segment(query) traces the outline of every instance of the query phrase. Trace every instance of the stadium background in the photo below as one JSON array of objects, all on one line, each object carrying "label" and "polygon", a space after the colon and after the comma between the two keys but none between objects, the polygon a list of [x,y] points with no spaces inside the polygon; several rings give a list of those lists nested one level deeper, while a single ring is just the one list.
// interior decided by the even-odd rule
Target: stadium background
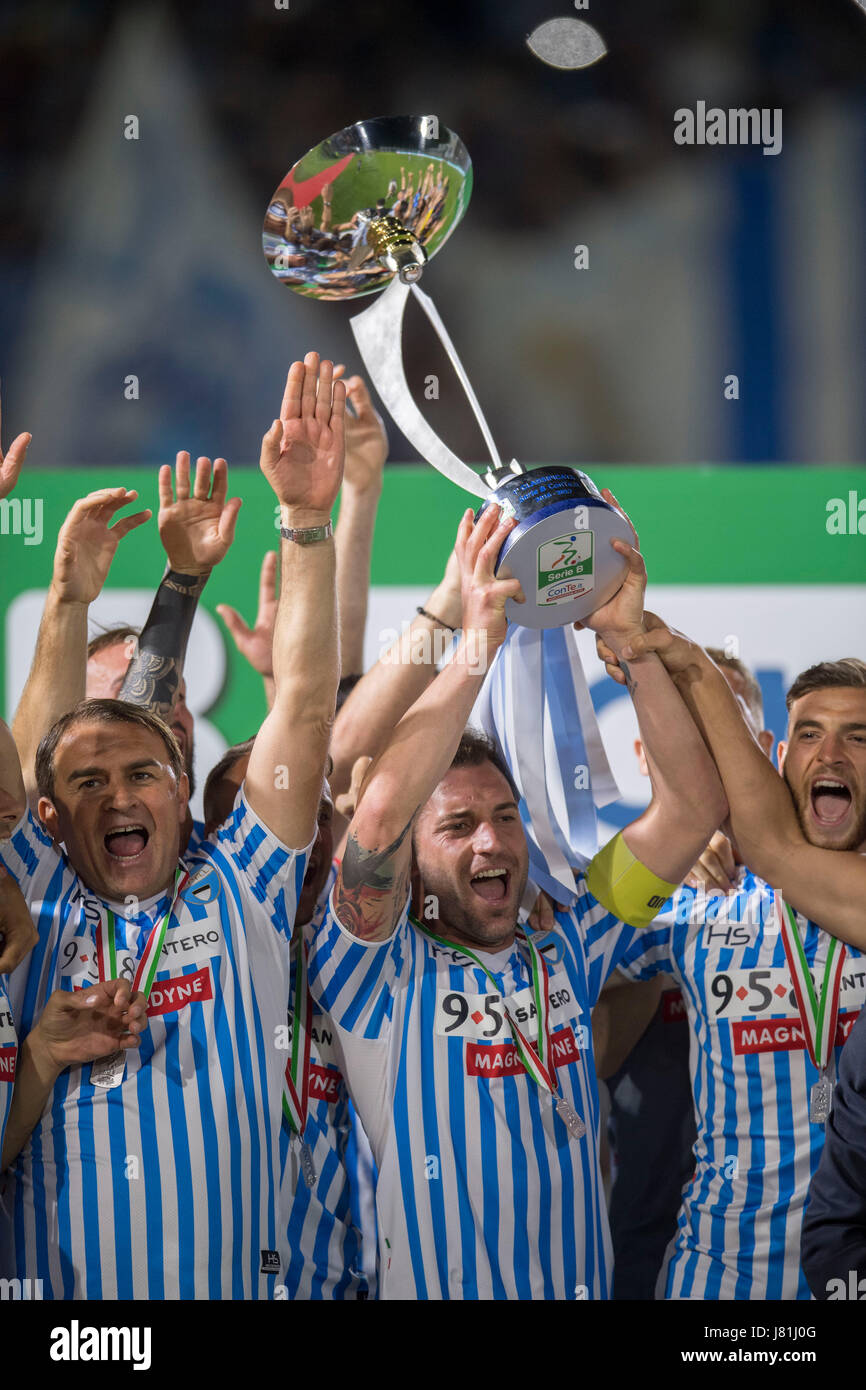
[{"label": "stadium background", "polygon": [[[211,609],[226,600],[253,618],[260,554],[274,540],[272,501],[255,468],[259,439],[280,398],[287,361],[312,345],[358,369],[347,320],[356,307],[307,302],[275,284],[260,253],[261,220],[270,194],[292,162],[331,131],[368,115],[430,111],[461,134],[474,160],[475,187],[466,218],[424,277],[468,370],[503,455],[529,462],[574,462],[614,489],[639,526],[652,580],[651,603],[707,643],[733,639],[762,678],[770,727],[781,733],[783,685],[810,660],[863,652],[866,538],[827,532],[830,499],[866,498],[866,258],[866,14],[854,0],[594,0],[580,13],[567,0],[415,0],[412,6],[292,0],[287,10],[261,0],[188,0],[134,7],[107,0],[40,6],[9,0],[0,19],[5,118],[0,137],[4,216],[0,223],[0,351],[5,441],[25,427],[35,436],[18,497],[43,501],[43,543],[5,536],[0,580],[2,704],[8,717],[25,678],[58,524],[76,496],[107,481],[134,486],[153,505],[156,467],[181,449],[227,457],[244,504],[234,548],[208,586],[189,650],[190,703],[197,713],[199,778],[224,744],[258,726],[262,693]],[[389,467],[377,527],[368,638],[369,659],[438,578],[464,498],[426,467],[392,425]],[[429,332],[409,307],[406,374],[433,425],[464,459],[480,462],[478,434]],[[675,146],[674,111],[696,104],[782,108],[783,148]],[[154,523],[125,541],[93,619],[142,621],[163,566]],[[524,37],[547,18],[578,13],[599,28],[609,53],[590,69],[562,73],[529,53]],[[586,662],[626,802],[610,814],[627,819],[646,791],[632,768],[628,702]],[[440,376],[439,400],[423,401],[423,381]],[[589,246],[589,270],[574,269],[574,246]],[[139,139],[123,139],[127,115],[138,117]],[[737,374],[739,398],[725,399],[724,379]]]}]

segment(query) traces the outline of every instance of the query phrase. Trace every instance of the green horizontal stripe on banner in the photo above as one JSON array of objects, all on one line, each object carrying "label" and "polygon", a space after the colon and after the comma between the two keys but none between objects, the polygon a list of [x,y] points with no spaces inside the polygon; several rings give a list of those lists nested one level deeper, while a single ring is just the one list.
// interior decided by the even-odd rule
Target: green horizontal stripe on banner
[{"label": "green horizontal stripe on banner", "polygon": [[[866,472],[856,468],[715,467],[708,465],[658,468],[588,464],[587,470],[599,487],[610,485],[637,527],[652,582],[670,584],[717,583],[856,583],[866,581],[866,535],[848,531],[863,501],[861,522],[866,532]],[[372,572],[373,584],[434,583],[441,575],[463,508],[476,502],[428,466],[388,466],[377,522]],[[99,487],[124,484],[140,491],[138,506],[157,508],[155,468],[120,466],[89,470],[25,471],[12,500],[42,502],[42,542],[30,545],[16,529],[14,512],[0,510],[0,541],[4,550],[0,576],[0,599],[4,604],[24,588],[41,586],[48,581],[56,534],[73,500]],[[241,564],[245,573],[276,540],[273,493],[256,468],[237,468],[230,474],[232,486],[244,499],[234,547],[220,571],[227,578]],[[109,581],[113,586],[137,583],[161,557],[155,521],[132,534],[120,547]],[[831,533],[827,524],[839,526],[841,515],[846,533]]]},{"label": "green horizontal stripe on banner", "polygon": [[[598,487],[610,486],[635,522],[654,585],[794,584],[825,585],[866,583],[866,535],[827,533],[828,503],[837,498],[849,518],[849,493],[854,495],[854,520],[861,497],[866,500],[866,473],[856,468],[687,467],[586,466]],[[15,493],[0,509],[0,615],[24,591],[48,587],[57,533],[74,500],[100,487],[124,485],[138,490],[140,499],[124,512],[150,507],[155,517],[121,542],[106,587],[155,590],[166,565],[157,530],[157,468],[119,465],[115,468],[56,470],[25,469]],[[371,578],[374,585],[433,586],[441,577],[462,511],[478,502],[426,466],[389,466],[378,514]],[[278,546],[274,495],[256,467],[236,468],[230,472],[231,490],[243,497],[234,546],[208,582],[201,604],[212,613],[219,603],[233,604],[252,625],[256,610],[262,553]],[[258,727],[265,710],[260,679],[238,655],[218,616],[214,618],[224,634],[227,664],[225,682],[210,717],[228,738],[241,737]],[[0,624],[0,671],[6,672],[6,621]]]}]

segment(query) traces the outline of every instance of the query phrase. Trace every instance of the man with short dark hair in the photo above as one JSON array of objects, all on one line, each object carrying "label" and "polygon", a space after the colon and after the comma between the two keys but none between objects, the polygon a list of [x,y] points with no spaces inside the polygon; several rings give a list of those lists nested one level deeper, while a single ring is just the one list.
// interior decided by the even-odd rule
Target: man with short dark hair
[{"label": "man with short dark hair", "polygon": [[[648,614],[650,631],[638,636],[627,651],[658,651],[702,726],[729,791],[734,841],[749,867],[736,891],[724,897],[684,885],[648,933],[627,952],[619,968],[642,980],[662,969],[671,973],[683,988],[692,1032],[691,1065],[698,1129],[696,1174],[684,1194],[676,1233],[660,1278],[656,1296],[705,1299],[809,1299],[810,1289],[800,1265],[801,1230],[809,1183],[821,1156],[839,1056],[866,998],[866,979],[861,952],[866,946],[866,926],[858,933],[842,929],[833,908],[810,919],[797,910],[807,901],[783,892],[753,869],[756,843],[762,864],[785,871],[786,859],[760,853],[760,845],[784,838],[783,818],[755,836],[755,808],[744,808],[743,773],[750,787],[779,787],[791,816],[795,807],[804,847],[832,851],[842,865],[849,849],[866,850],[866,666],[857,660],[822,664],[798,676],[788,692],[789,730],[779,749],[780,779],[763,753],[722,673],[698,646]],[[616,679],[623,675],[602,642],[598,650]],[[843,949],[837,935],[854,943]]]},{"label": "man with short dark hair", "polygon": [[[17,967],[39,941],[26,900],[14,879],[0,866],[0,1112],[0,1169],[5,1170],[17,1155],[42,1114],[49,1092],[57,1077],[68,1065],[84,1063],[109,1051],[137,1048],[139,1035],[144,1029],[144,1001],[141,993],[133,993],[126,981],[111,980],[72,996],[55,989],[20,1048],[6,990],[6,975]],[[0,841],[12,834],[20,813],[20,797],[10,750],[0,749]],[[15,485],[30,437],[22,434],[4,455],[0,446],[0,499],[5,498]],[[12,790],[3,790],[4,779]]]},{"label": "man with short dark hair", "polygon": [[286,1056],[280,1046],[289,988],[289,949],[297,900],[314,832],[338,677],[334,560],[330,513],[342,475],[344,386],[332,383],[332,364],[311,353],[289,371],[281,415],[262,440],[261,467],[280,504],[283,542],[281,599],[274,638],[275,701],[255,740],[233,811],[216,836],[184,863],[178,856],[189,794],[178,743],[160,717],[120,701],[83,702],[47,737],[38,754],[41,826],[27,810],[17,753],[6,726],[0,723],[0,789],[16,806],[19,819],[0,857],[24,891],[41,936],[28,965],[10,980],[10,994],[23,1036],[56,986],[66,990],[121,977],[147,998],[149,1026],[138,1052],[113,1054],[58,1076],[41,1119],[8,1176],[0,1207],[0,1255],[4,1274],[42,1279],[45,1296],[72,1298],[272,1298],[280,1272],[280,1107]]},{"label": "man with short dark hair", "polygon": [[[729,794],[732,830],[741,852],[756,871],[771,878],[798,911],[831,923],[833,934],[862,950],[866,949],[866,917],[862,906],[866,889],[866,865],[861,848],[866,834],[866,779],[860,767],[866,724],[863,692],[866,687],[866,663],[856,657],[819,665],[798,678],[796,705],[789,691],[789,747],[797,757],[787,756],[783,779],[776,775],[743,722],[738,703],[714,663],[694,641],[667,626],[657,615],[648,614],[648,630],[639,636],[634,649],[642,655],[652,651],[663,660],[706,737]],[[614,678],[624,681],[608,647],[598,651]],[[790,775],[795,763],[804,770],[797,776],[798,793]],[[837,765],[842,775],[832,774]]]},{"label": "man with short dark hair", "polygon": [[[149,639],[146,626],[144,631],[125,623],[102,631],[87,643],[86,696],[90,698],[121,698],[132,703],[143,703],[145,708],[151,708],[151,700],[134,700],[130,691],[125,689],[131,665],[142,651],[147,651]],[[190,787],[190,796],[195,792],[195,724],[194,717],[186,702],[186,679],[182,676],[178,679],[176,695],[164,715],[180,746]]]},{"label": "man with short dark hair", "polygon": [[[576,878],[576,902],[545,935],[518,930],[518,912],[528,875],[528,847],[512,785],[485,743],[463,735],[492,657],[506,637],[505,602],[523,598],[517,580],[494,577],[495,560],[512,525],[492,505],[473,527],[471,511],[462,520],[455,547],[462,575],[462,636],[454,656],[402,719],[365,777],[331,902],[310,954],[310,990],[333,1021],[348,1083],[376,1159],[381,1298],[597,1298],[609,1295],[610,1249],[597,1152],[599,1114],[589,1025],[591,1009],[617,960],[684,872],[726,812],[719,784],[702,741],[659,663],[633,665],[630,687],[653,768],[654,802]],[[638,551],[615,541],[629,571],[619,594],[592,617],[617,647],[641,627],[645,571]],[[418,918],[410,916],[409,889],[414,846]]]},{"label": "man with short dark hair", "polygon": [[[186,648],[199,600],[213,567],[221,562],[232,542],[241,499],[227,497],[228,471],[225,459],[198,458],[193,476],[188,452],[177,453],[174,479],[169,465],[159,468],[159,535],[169,561],[142,631],[123,623],[86,640],[88,609],[104,585],[120,539],[150,518],[149,509],[108,525],[117,510],[138,495],[123,488],[102,489],[74,503],[59,533],[52,576],[31,669],[13,723],[13,733],[20,752],[28,796],[34,796],[32,765],[40,736],[81,698],[120,698],[154,711],[169,723],[182,750],[190,791],[194,790],[194,719],[186,703],[186,685],[183,675]],[[188,810],[182,846],[195,846],[202,833]]]},{"label": "man with short dark hair", "polygon": [[[689,1065],[690,1035],[686,998],[673,980],[664,990],[649,1024],[645,1026],[648,1000],[633,997],[637,987],[616,975],[603,994],[593,1020],[596,1033],[603,1019],[609,1035],[615,1037],[620,1059],[605,1077],[611,1100],[609,1126],[616,1167],[609,1204],[614,1260],[614,1299],[653,1299],[658,1275],[676,1225],[683,1192],[694,1172],[695,1116]],[[742,660],[716,648],[706,648],[734,691],[742,698],[756,736],[769,756],[773,735],[764,728],[763,698],[758,680]],[[724,833],[717,831],[685,882],[699,889],[708,875],[722,892],[734,891],[742,879],[743,867]],[[642,776],[650,775],[639,737],[633,744]],[[652,979],[660,990],[664,977],[662,973]]]}]

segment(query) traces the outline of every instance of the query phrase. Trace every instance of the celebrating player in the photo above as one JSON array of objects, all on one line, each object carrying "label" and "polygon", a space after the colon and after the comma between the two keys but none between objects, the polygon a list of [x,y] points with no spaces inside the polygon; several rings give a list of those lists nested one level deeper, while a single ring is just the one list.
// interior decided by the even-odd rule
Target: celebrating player
[{"label": "celebrating player", "polygon": [[[463,634],[455,656],[403,718],[367,775],[331,900],[310,955],[310,989],[335,1024],[347,1079],[376,1160],[381,1298],[540,1298],[607,1297],[611,1254],[597,1154],[598,1103],[589,1030],[589,1013],[606,978],[636,934],[629,924],[648,922],[669,885],[683,876],[726,810],[720,784],[697,731],[659,662],[639,660],[631,669],[631,688],[653,774],[654,802],[577,878],[578,900],[544,940],[517,931],[518,909],[527,879],[528,853],[513,786],[492,745],[463,731],[490,659],[506,637],[505,600],[521,596],[518,581],[494,578],[495,558],[511,526],[490,506],[473,529],[470,512],[461,523],[456,546],[462,573]],[[593,619],[617,649],[641,628],[645,570],[638,551],[617,542],[630,567],[623,589]],[[421,922],[408,915],[412,841],[421,882]]]},{"label": "celebrating player", "polygon": [[[735,892],[724,897],[683,886],[653,928],[625,956],[620,968],[637,979],[668,970],[683,988],[692,1032],[691,1066],[698,1130],[696,1174],[684,1193],[677,1231],[658,1285],[659,1296],[682,1298],[809,1299],[810,1293],[799,1258],[802,1218],[810,1180],[820,1158],[840,1051],[866,999],[866,979],[860,950],[842,947],[835,937],[856,935],[840,928],[832,907],[816,922],[793,910],[794,904],[753,870],[754,836],[743,844],[738,828],[750,819],[737,813],[731,800],[735,848],[749,866]],[[761,751],[720,671],[696,645],[660,626],[630,645],[635,650],[659,650],[704,724],[714,754],[733,789],[731,747],[743,749],[744,761],[762,760],[751,775],[751,786],[778,786],[792,811],[797,805],[804,842],[844,862],[849,844],[866,850],[862,797],[866,715],[866,665],[850,661],[823,664],[802,673],[788,690],[788,739],[779,746],[780,779]],[[616,676],[610,651],[600,644],[600,653]],[[765,845],[779,832],[760,831]]]},{"label": "celebrating player", "polygon": [[[732,829],[743,858],[777,887],[798,911],[827,923],[835,935],[861,950],[866,950],[866,861],[862,852],[866,835],[866,775],[863,768],[864,731],[866,727],[866,663],[855,657],[822,664],[803,673],[796,684],[808,682],[798,693],[813,696],[790,723],[789,755],[784,779],[776,775],[744,723],[736,699],[712,661],[695,642],[667,627],[656,615],[647,615],[652,629],[638,636],[633,650],[637,654],[657,653],[670,671],[707,740],[728,794]],[[598,648],[610,674],[624,684],[609,647]],[[797,777],[790,777],[796,762]]]},{"label": "celebrating player", "polygon": [[285,1024],[292,925],[319,802],[338,677],[333,547],[329,515],[342,475],[344,386],[332,383],[332,365],[310,354],[289,373],[281,414],[263,438],[261,466],[282,508],[282,593],[274,644],[275,703],[257,735],[233,814],[215,839],[183,865],[177,857],[189,788],[177,742],[158,716],[122,701],[95,700],[76,705],[41,741],[35,762],[42,826],[27,812],[17,754],[5,725],[0,725],[0,786],[21,817],[0,856],[25,893],[41,936],[29,963],[10,981],[10,996],[24,1036],[50,994],[122,975],[147,997],[149,1027],[136,1051],[114,1053],[58,1076],[43,1116],[9,1173],[0,1212],[7,1274],[42,1278],[47,1297],[255,1298],[272,1296],[279,1271],[280,1105],[286,1058],[276,1041]]}]

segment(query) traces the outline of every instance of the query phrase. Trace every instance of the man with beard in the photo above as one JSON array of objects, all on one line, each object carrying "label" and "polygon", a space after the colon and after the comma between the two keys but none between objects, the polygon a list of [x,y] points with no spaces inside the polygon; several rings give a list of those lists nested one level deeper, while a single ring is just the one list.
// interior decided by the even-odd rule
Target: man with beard
[{"label": "man with beard", "polygon": [[[799,1261],[803,1213],[811,1179],[821,1157],[840,1052],[866,1000],[866,920],[861,899],[844,910],[818,908],[820,886],[806,884],[788,855],[796,836],[827,882],[832,862],[847,870],[866,848],[866,664],[855,659],[821,663],[798,675],[787,694],[788,736],[779,746],[780,779],[762,753],[720,671],[700,648],[647,614],[652,630],[633,641],[625,653],[655,651],[662,657],[703,729],[729,792],[733,843],[749,868],[738,890],[724,898],[683,886],[649,932],[626,954],[620,968],[638,980],[667,969],[683,988],[692,1032],[691,1065],[698,1131],[696,1174],[684,1193],[677,1229],[657,1286],[657,1296],[704,1299],[808,1299],[811,1293]],[[623,679],[608,645],[598,644],[610,674]],[[769,826],[759,823],[778,810]]]},{"label": "man with beard", "polygon": [[123,700],[85,700],[52,726],[35,756],[40,825],[27,809],[17,753],[6,726],[0,723],[0,802],[9,797],[19,816],[0,858],[25,893],[40,936],[29,962],[10,980],[10,995],[22,1037],[29,1033],[44,1001],[57,987],[68,990],[121,976],[146,997],[148,1026],[138,1051],[116,1052],[57,1077],[37,1127],[7,1177],[0,1210],[3,1274],[42,1279],[46,1296],[72,1298],[272,1298],[280,1270],[280,1107],[286,1057],[275,1040],[285,1026],[291,938],[296,905],[315,828],[338,679],[334,552],[330,514],[342,477],[345,387],[332,381],[332,364],[310,354],[290,369],[281,414],[263,437],[260,465],[282,510],[282,591],[274,638],[275,703],[255,738],[244,783],[220,832],[184,863],[178,858],[189,790],[177,741],[160,717]]},{"label": "man with beard", "polygon": [[[597,1152],[599,1114],[589,1021],[603,983],[642,925],[690,867],[726,811],[719,784],[703,742],[659,662],[634,663],[630,686],[653,778],[653,800],[647,811],[599,853],[576,882],[577,901],[544,936],[518,929],[518,911],[528,875],[528,848],[513,785],[491,742],[464,729],[492,657],[506,637],[505,600],[522,597],[518,580],[495,577],[495,560],[512,524],[490,505],[473,528],[471,511],[463,517],[455,546],[462,576],[463,633],[454,656],[402,719],[368,773],[353,819],[337,882],[309,958],[311,994],[332,1019],[348,1084],[376,1159],[380,1297],[429,1299],[605,1298],[610,1287],[610,1245]],[[613,545],[629,562],[620,593],[590,619],[617,649],[641,629],[646,572],[639,552],[617,540]],[[418,920],[408,915],[412,845],[420,878]]]}]

